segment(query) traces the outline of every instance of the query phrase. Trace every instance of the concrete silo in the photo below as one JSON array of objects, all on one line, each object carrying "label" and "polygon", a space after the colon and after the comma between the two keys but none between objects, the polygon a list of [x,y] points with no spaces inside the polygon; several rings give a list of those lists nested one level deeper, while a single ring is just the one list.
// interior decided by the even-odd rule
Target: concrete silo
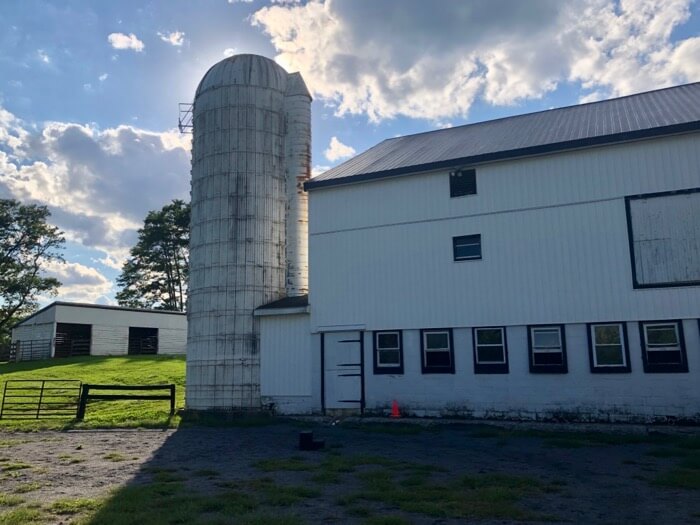
[{"label": "concrete silo", "polygon": [[187,407],[193,409],[224,408],[257,408],[260,404],[258,332],[252,311],[259,306],[284,297],[304,294],[308,292],[307,198],[302,185],[310,176],[310,95],[299,73],[289,74],[272,60],[257,55],[237,55],[219,62],[210,69],[199,84],[193,106],[192,199],[188,320],[187,372]]}]

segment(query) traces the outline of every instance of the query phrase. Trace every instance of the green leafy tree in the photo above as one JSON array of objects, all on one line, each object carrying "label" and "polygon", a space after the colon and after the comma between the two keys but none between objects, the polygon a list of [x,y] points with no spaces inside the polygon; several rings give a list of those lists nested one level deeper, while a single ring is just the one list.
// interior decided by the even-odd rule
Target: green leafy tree
[{"label": "green leafy tree", "polygon": [[14,199],[0,199],[0,345],[7,344],[11,336],[11,327],[19,320],[37,309],[39,295],[56,295],[58,288],[61,284],[57,279],[43,275],[42,270],[48,262],[63,261],[61,253],[65,240],[61,231],[56,227],[47,223],[50,212],[46,206],[32,205],[24,205]]},{"label": "green leafy tree", "polygon": [[150,211],[145,219],[143,228],[139,229],[137,244],[130,250],[130,256],[123,266],[117,281],[120,291],[115,295],[120,306],[185,311],[189,262],[189,237],[190,205],[181,200],[174,200],[159,211]]}]

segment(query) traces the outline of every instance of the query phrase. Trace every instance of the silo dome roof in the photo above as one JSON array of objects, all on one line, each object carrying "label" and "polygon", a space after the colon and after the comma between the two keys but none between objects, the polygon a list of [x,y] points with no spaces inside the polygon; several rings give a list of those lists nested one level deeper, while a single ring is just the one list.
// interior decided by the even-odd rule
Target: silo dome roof
[{"label": "silo dome roof", "polygon": [[280,66],[272,60],[262,56],[249,54],[242,54],[229,57],[217,63],[209,69],[201,81],[197,89],[196,96],[210,89],[239,84],[271,88],[280,91],[285,92],[287,85],[287,72]]}]

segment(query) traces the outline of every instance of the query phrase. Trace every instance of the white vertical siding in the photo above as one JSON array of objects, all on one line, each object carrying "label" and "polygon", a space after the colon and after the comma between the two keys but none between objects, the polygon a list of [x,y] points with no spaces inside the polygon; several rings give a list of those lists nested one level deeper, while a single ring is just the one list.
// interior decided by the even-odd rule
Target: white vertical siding
[{"label": "white vertical siding", "polygon": [[[328,325],[359,324],[371,329],[445,326],[512,325],[700,317],[700,287],[637,290],[633,288],[624,199],[626,195],[700,187],[700,135],[694,134],[485,165],[477,168],[478,195],[450,199],[448,173],[434,173],[310,192],[311,214],[310,221],[312,330]],[[477,233],[482,235],[483,260],[452,262],[452,237]]]},{"label": "white vertical siding", "polygon": [[93,324],[92,329],[90,355],[96,356],[115,355],[126,355],[128,352],[128,340],[129,326],[123,326],[106,325],[98,324]]},{"label": "white vertical siding", "polygon": [[260,339],[261,357],[261,396],[312,396],[311,339],[308,314],[293,315],[265,316],[260,318],[261,335]]}]

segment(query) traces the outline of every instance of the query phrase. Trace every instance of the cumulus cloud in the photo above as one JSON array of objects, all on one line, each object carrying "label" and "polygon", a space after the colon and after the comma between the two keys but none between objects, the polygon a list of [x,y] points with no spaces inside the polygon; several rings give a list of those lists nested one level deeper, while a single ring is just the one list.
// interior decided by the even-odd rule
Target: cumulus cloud
[{"label": "cumulus cloud", "polygon": [[185,33],[178,31],[171,32],[164,33],[158,32],[157,34],[161,40],[173,46],[179,47],[183,46]]},{"label": "cumulus cloud", "polygon": [[339,141],[336,136],[333,136],[330,141],[329,147],[323,152],[327,160],[334,162],[342,159],[347,158],[355,154],[356,150],[352,147],[345,144]]},{"label": "cumulus cloud", "polygon": [[229,57],[235,55],[236,53],[236,49],[234,48],[226,48],[223,52],[223,56],[225,57]]},{"label": "cumulus cloud", "polygon": [[60,300],[91,303],[98,302],[103,302],[112,289],[113,285],[111,281],[96,269],[79,263],[69,262],[64,263],[56,262],[49,262],[44,265],[44,274],[58,279],[62,284],[58,291]]},{"label": "cumulus cloud", "polygon": [[553,0],[484,0],[466,3],[458,0],[443,2],[437,10],[433,4],[419,0],[386,3],[369,0],[330,0],[266,6],[253,13],[250,21],[267,33],[277,52],[276,60],[288,70],[301,72],[314,95],[335,107],[336,115],[366,114],[372,122],[403,115],[439,121],[466,116],[477,97],[493,105],[511,105],[523,100],[542,97],[563,82],[580,83],[586,90],[611,95],[621,95],[700,79],[700,37],[692,37],[673,42],[670,33],[690,17],[689,0],[582,0],[576,3]]},{"label": "cumulus cloud", "polygon": [[155,132],[124,125],[104,130],[76,123],[48,122],[34,129],[29,128],[13,115],[0,107],[0,197],[13,197],[26,202],[35,202],[48,205],[52,213],[52,221],[65,231],[67,239],[104,252],[107,266],[119,266],[136,239],[136,230],[149,210],[158,209],[174,198],[188,199],[189,185],[189,137],[180,136],[176,131]]},{"label": "cumulus cloud", "polygon": [[131,33],[129,35],[122,33],[110,33],[107,38],[112,47],[119,50],[133,50],[140,53],[145,47],[144,43],[137,38],[135,34]]},{"label": "cumulus cloud", "polygon": [[100,82],[104,82],[109,76],[107,73],[100,74],[98,78]]}]

